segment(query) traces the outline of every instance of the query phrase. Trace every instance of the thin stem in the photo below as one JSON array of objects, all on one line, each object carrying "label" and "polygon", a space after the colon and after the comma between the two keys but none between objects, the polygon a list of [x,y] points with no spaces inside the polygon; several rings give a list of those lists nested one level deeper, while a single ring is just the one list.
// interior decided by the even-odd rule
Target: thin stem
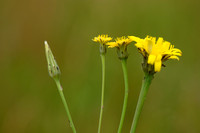
[{"label": "thin stem", "polygon": [[125,59],[123,59],[121,60],[124,77],[125,87],[124,101],[123,106],[121,117],[121,118],[118,130],[118,133],[121,133],[123,124],[125,117],[126,110],[128,98],[128,79],[127,66],[127,62],[126,61],[128,60]]},{"label": "thin stem", "polygon": [[59,80],[55,79],[56,84],[60,95],[63,103],[64,105],[65,110],[67,114],[69,122],[70,122],[70,127],[72,128],[73,132],[74,133],[76,133],[76,130],[71,117],[67,103],[65,97],[63,93],[63,90]]},{"label": "thin stem", "polygon": [[102,117],[104,105],[104,95],[105,81],[105,54],[101,54],[102,68],[102,87],[101,102],[100,115],[99,119],[98,132],[99,133],[100,133],[101,129]]},{"label": "thin stem", "polygon": [[147,93],[150,85],[153,78],[153,74],[145,74],[145,75],[142,86],[140,93],[139,98],[136,109],[132,125],[130,133],[135,133],[137,124],[142,110],[144,103],[144,102],[146,98]]}]

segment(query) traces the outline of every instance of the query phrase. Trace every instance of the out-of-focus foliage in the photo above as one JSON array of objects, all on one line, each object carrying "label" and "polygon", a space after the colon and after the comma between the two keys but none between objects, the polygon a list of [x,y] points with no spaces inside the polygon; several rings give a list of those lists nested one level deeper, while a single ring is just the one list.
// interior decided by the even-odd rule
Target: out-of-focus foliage
[{"label": "out-of-focus foliage", "polygon": [[[77,132],[84,133],[92,133],[97,132],[100,103],[101,89],[101,63],[99,53],[99,46],[94,42],[91,39],[99,34],[107,34],[112,37],[117,37],[130,35],[134,35],[143,38],[147,35],[162,37],[172,43],[178,48],[182,50],[183,54],[179,61],[169,61],[165,63],[166,67],[156,74],[148,94],[137,130],[138,133],[200,133],[200,95],[200,63],[199,59],[200,39],[200,16],[199,0],[102,0],[0,0],[0,74],[0,132],[5,133],[40,133],[71,132],[62,103],[56,88],[55,84],[48,74],[43,41],[47,40],[54,54],[62,72],[61,80]],[[102,133],[116,133],[120,118],[123,100],[124,87],[122,71],[120,62],[117,57],[116,50],[109,48],[106,57],[106,77],[105,100],[102,128]],[[123,131],[125,133],[129,132],[143,76],[141,65],[142,58],[133,44],[128,45],[128,50],[130,55],[128,59],[128,66],[130,89],[127,111]]]}]

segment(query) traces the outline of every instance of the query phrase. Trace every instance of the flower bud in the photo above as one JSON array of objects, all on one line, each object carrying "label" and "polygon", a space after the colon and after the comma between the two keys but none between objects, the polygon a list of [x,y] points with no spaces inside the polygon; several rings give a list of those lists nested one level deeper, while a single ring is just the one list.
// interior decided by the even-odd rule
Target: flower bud
[{"label": "flower bud", "polygon": [[61,74],[59,67],[57,64],[57,63],[49,46],[47,42],[47,41],[44,42],[45,46],[45,49],[46,55],[48,66],[49,75],[53,78],[59,80],[59,78]]}]

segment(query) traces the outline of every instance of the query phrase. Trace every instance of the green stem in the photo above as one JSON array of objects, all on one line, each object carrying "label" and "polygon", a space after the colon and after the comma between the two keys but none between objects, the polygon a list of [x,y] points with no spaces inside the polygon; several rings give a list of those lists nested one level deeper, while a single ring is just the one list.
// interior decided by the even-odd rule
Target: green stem
[{"label": "green stem", "polygon": [[127,65],[127,59],[121,59],[122,67],[124,76],[125,88],[124,100],[123,107],[122,111],[121,118],[118,130],[118,133],[121,133],[123,124],[125,117],[126,110],[128,98],[128,80]]},{"label": "green stem", "polygon": [[98,132],[99,133],[100,133],[101,129],[102,117],[104,105],[104,95],[105,81],[105,54],[101,54],[102,68],[102,87],[101,102],[100,115],[99,119]]},{"label": "green stem", "polygon": [[145,74],[145,75],[142,86],[140,93],[139,98],[136,109],[132,125],[130,133],[135,133],[137,124],[142,110],[144,103],[144,102],[146,98],[147,93],[150,85],[153,78],[153,74]]},{"label": "green stem", "polygon": [[72,128],[73,132],[74,133],[76,133],[76,130],[71,117],[67,103],[65,97],[63,93],[63,90],[59,80],[57,79],[55,79],[56,84],[60,95],[65,108],[66,114],[67,112],[68,119],[70,123],[70,127]]}]

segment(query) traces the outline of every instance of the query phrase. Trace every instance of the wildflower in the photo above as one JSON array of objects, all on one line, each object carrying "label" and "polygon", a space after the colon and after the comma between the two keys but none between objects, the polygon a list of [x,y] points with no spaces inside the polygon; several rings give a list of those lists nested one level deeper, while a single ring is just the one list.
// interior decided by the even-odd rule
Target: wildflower
[{"label": "wildflower", "polygon": [[105,46],[107,42],[111,41],[113,39],[110,37],[107,36],[109,35],[99,35],[98,37],[94,37],[94,39],[91,39],[95,42],[99,42],[100,44],[100,52],[101,54],[105,54],[106,52],[106,46]]},{"label": "wildflower", "polygon": [[98,133],[102,132],[101,131],[101,127],[103,112],[104,102],[104,98],[105,82],[105,59],[106,47],[106,43],[112,40],[112,38],[110,37],[107,36],[109,35],[99,35],[98,37],[94,37],[94,39],[91,39],[95,42],[99,42],[100,44],[100,53],[102,64],[102,87],[101,102],[100,114],[99,118]]},{"label": "wildflower", "polygon": [[98,37],[94,37],[94,39],[92,39],[93,41],[98,42],[102,44],[108,43],[107,42],[112,40],[112,38],[110,37],[107,36],[109,35],[99,35]]},{"label": "wildflower", "polygon": [[108,45],[108,48],[112,48],[116,47],[117,49],[118,56],[120,59],[127,58],[128,58],[127,46],[133,41],[129,38],[127,38],[125,36],[115,39],[115,42],[109,42],[105,44]]},{"label": "wildflower", "polygon": [[138,48],[139,52],[143,55],[144,59],[143,68],[145,71],[151,72],[153,73],[158,72],[161,70],[161,66],[165,66],[162,63],[167,60],[171,59],[175,59],[179,60],[179,57],[177,57],[182,55],[182,53],[180,49],[174,48],[174,45],[171,45],[170,42],[166,41],[164,41],[162,37],[159,37],[157,41],[156,42],[156,38],[154,37],[147,36],[145,39],[141,39],[137,37],[133,36],[129,36],[129,37],[131,40],[136,42],[135,46]]},{"label": "wildflower", "polygon": [[180,49],[174,48],[174,45],[171,45],[170,42],[166,41],[164,41],[162,37],[159,37],[157,41],[155,37],[152,37],[148,36],[144,39],[141,39],[137,37],[133,36],[129,36],[129,37],[131,40],[136,42],[135,46],[138,48],[139,52],[143,55],[144,59],[144,61],[142,65],[144,72],[145,76],[144,77],[142,86],[139,97],[134,116],[130,133],[135,133],[138,121],[144,104],[145,99],[151,83],[154,77],[154,75],[155,73],[160,71],[161,70],[161,66],[163,66],[163,62],[170,59],[175,59],[179,60],[179,57],[177,57],[182,55],[182,53]]},{"label": "wildflower", "polygon": [[108,48],[112,48],[116,47],[117,49],[118,58],[121,60],[123,73],[124,75],[125,90],[124,97],[124,101],[122,110],[121,117],[118,129],[118,133],[121,133],[124,121],[126,110],[128,99],[128,89],[129,91],[128,83],[128,79],[127,64],[127,60],[128,56],[127,47],[132,41],[131,39],[127,38],[124,36],[123,37],[117,38],[116,37],[115,42],[109,42],[105,44],[108,45]]}]

